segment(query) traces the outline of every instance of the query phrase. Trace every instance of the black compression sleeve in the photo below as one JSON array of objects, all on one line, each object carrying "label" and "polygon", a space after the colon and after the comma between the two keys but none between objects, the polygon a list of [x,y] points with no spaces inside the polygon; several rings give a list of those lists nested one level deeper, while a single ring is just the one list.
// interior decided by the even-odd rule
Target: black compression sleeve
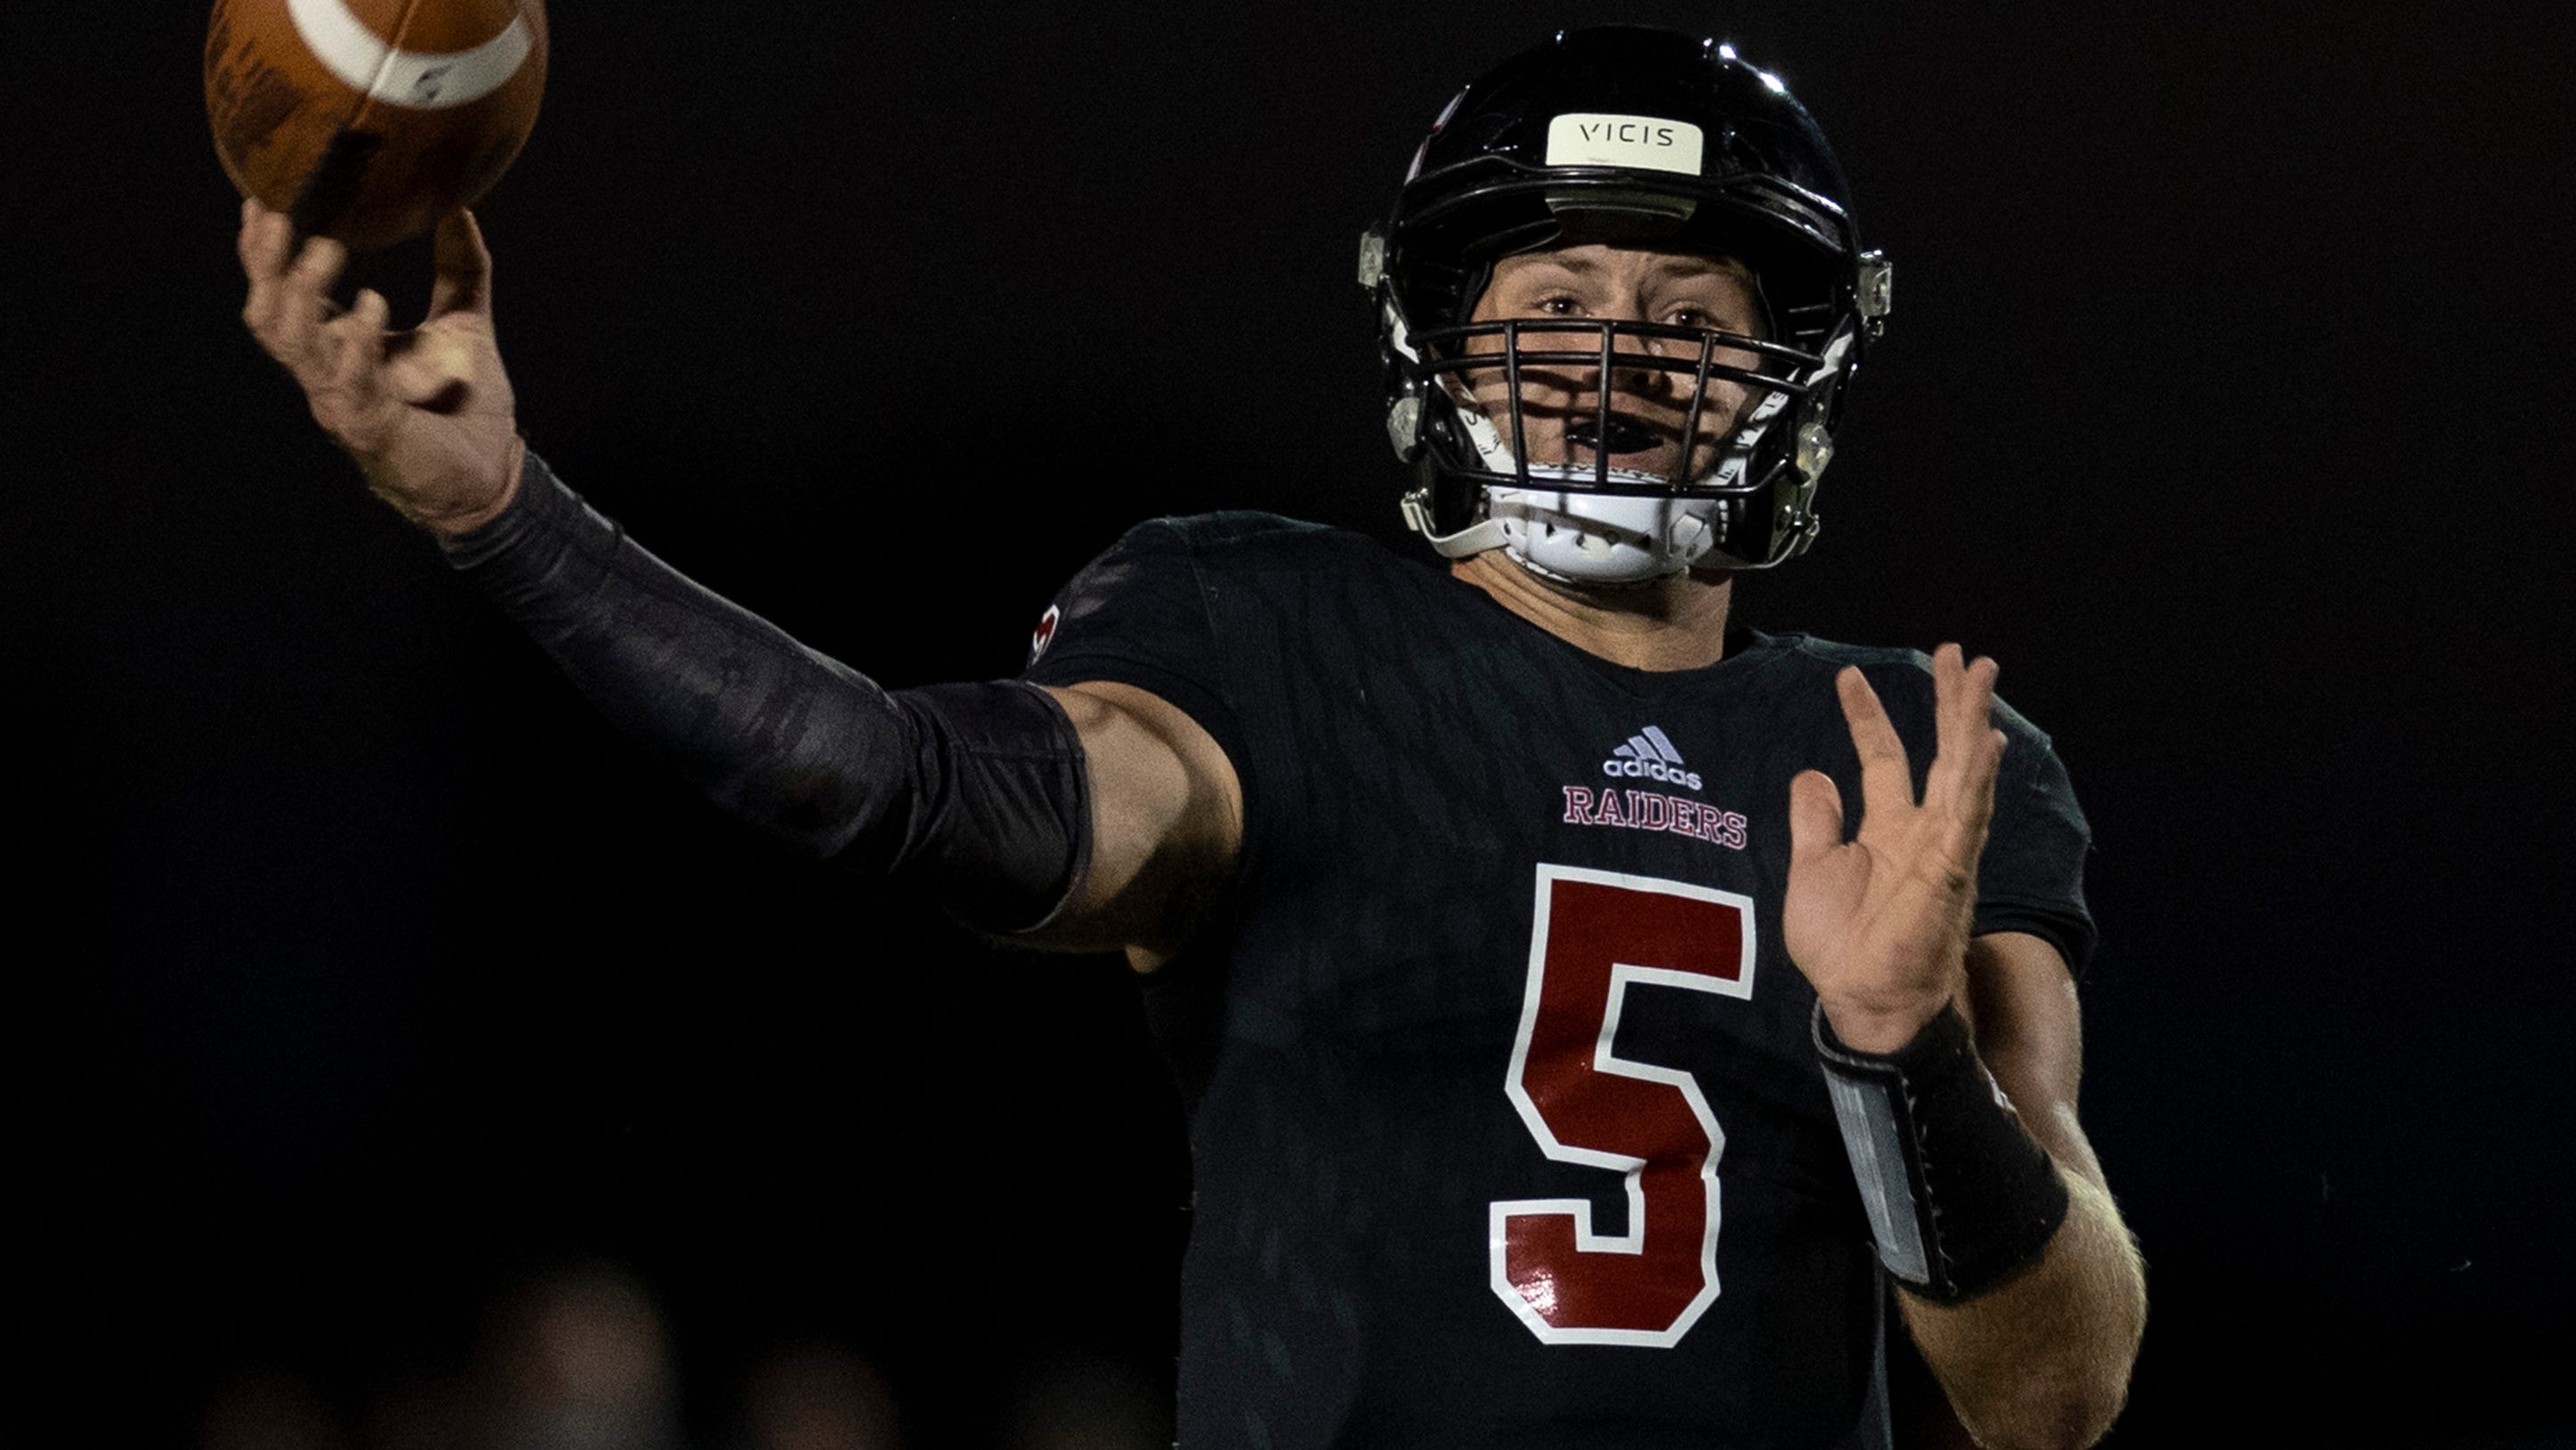
[{"label": "black compression sleeve", "polygon": [[724,810],[807,852],[873,871],[916,871],[961,919],[990,931],[1025,931],[1047,923],[1082,875],[1090,838],[1087,788],[1079,743],[1061,708],[1040,689],[1011,681],[891,693],[678,573],[588,506],[530,452],[517,498],[494,522],[444,546],[450,562],[513,617],[619,729],[668,758]]}]

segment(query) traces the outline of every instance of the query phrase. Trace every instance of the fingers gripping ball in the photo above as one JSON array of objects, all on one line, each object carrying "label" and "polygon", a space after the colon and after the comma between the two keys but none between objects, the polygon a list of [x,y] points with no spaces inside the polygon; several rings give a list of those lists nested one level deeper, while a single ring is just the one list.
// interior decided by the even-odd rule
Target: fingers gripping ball
[{"label": "fingers gripping ball", "polygon": [[236,188],[269,209],[291,215],[300,234],[332,236],[357,252],[375,251],[420,234],[485,193],[515,159],[533,126],[544,87],[548,31],[541,0],[216,0],[205,55],[205,95],[217,151]]}]

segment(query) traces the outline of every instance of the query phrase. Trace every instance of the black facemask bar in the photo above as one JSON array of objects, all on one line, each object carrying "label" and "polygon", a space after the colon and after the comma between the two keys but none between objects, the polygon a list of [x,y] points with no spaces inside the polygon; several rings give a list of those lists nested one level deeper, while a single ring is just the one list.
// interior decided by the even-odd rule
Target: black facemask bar
[{"label": "black facemask bar", "polygon": [[[1454,375],[1473,392],[1472,374],[1502,371],[1510,407],[1510,445],[1515,471],[1505,474],[1477,464],[1450,469],[1459,477],[1529,489],[1577,490],[1614,495],[1685,495],[1712,491],[1694,487],[1693,461],[1701,453],[1698,430],[1710,383],[1720,379],[1742,384],[1759,396],[1773,392],[1788,395],[1793,415],[1814,391],[1811,379],[1824,364],[1818,354],[1734,333],[1681,325],[1593,319],[1515,318],[1426,330],[1413,336],[1421,357],[1412,368],[1428,387],[1441,387],[1440,379]],[[1592,480],[1533,478],[1524,420],[1523,372],[1529,367],[1596,368],[1599,384]],[[1610,459],[1616,392],[1609,380],[1618,372],[1651,369],[1690,377],[1690,402],[1681,430],[1681,455],[1671,478],[1657,484],[1612,479]],[[1600,346],[1589,350],[1522,350],[1522,333],[1557,336],[1597,331]],[[1620,350],[1621,342],[1648,344],[1670,340],[1692,344],[1696,356]],[[1718,360],[1719,350],[1756,355],[1756,370]],[[1470,353],[1469,340],[1498,337],[1501,352]],[[1731,443],[1731,435],[1711,446],[1721,454]]]}]

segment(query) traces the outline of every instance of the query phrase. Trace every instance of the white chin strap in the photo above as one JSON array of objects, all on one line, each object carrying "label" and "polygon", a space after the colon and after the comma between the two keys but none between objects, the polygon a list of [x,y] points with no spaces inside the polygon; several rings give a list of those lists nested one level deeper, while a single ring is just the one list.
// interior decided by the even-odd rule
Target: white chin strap
[{"label": "white chin strap", "polygon": [[[1487,484],[1481,519],[1464,529],[1442,536],[1423,529],[1434,550],[1445,557],[1460,558],[1497,548],[1534,574],[1564,582],[1598,585],[1642,582],[1686,571],[1707,556],[1731,520],[1727,511],[1743,505],[1733,497],[1706,494],[1619,494]],[[1788,402],[1786,393],[1771,392],[1738,429],[1705,484],[1726,485],[1740,481],[1755,443]],[[1471,406],[1456,410],[1487,469],[1504,474],[1521,471],[1492,421]],[[1534,481],[1594,482],[1597,474],[1590,466],[1531,464],[1525,472]],[[1609,483],[1664,488],[1670,481],[1659,475],[1615,467],[1608,471]]]}]

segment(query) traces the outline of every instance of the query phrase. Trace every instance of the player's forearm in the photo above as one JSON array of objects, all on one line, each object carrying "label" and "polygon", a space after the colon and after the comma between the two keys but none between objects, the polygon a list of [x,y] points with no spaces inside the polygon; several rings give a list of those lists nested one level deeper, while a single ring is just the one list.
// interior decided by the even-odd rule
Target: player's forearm
[{"label": "player's forearm", "polygon": [[2109,1194],[2091,1179],[2061,1168],[2068,1195],[2068,1213],[2037,1262],[2017,1276],[1966,1302],[1942,1306],[1901,1291],[1902,1316],[1966,1428],[1988,1450],[2073,1450],[2099,1441],[2123,1405],[2145,1318],[2144,1274],[2132,1241]]},{"label": "player's forearm", "polygon": [[[1893,1053],[1858,1052],[1839,1039],[1820,1003],[1813,1029],[1833,1105],[1882,1261],[1899,1286],[1906,1319],[1963,1422],[1988,1447],[2043,1450],[2091,1445],[2119,1412],[2143,1319],[2143,1286],[2136,1257],[2074,1116],[2071,1037],[2045,1052],[2050,1011],[2015,1011],[2007,994],[1973,1031],[1955,1005],[1945,1008]],[[1988,941],[1974,956],[2008,976],[2013,943]],[[2023,958],[2049,967],[2034,979],[2065,976],[2052,948]],[[2041,994],[2069,1014],[2073,999]],[[1991,1072],[1979,1041],[1999,1055]]]},{"label": "player's forearm", "polygon": [[967,919],[995,929],[1020,929],[1044,917],[1079,875],[1090,828],[1078,743],[1060,708],[1038,690],[1014,684],[951,686],[893,694],[678,573],[582,502],[530,454],[512,504],[487,526],[443,543],[452,562],[510,614],[620,730],[667,759],[726,811],[812,854],[885,871],[912,869]]}]

